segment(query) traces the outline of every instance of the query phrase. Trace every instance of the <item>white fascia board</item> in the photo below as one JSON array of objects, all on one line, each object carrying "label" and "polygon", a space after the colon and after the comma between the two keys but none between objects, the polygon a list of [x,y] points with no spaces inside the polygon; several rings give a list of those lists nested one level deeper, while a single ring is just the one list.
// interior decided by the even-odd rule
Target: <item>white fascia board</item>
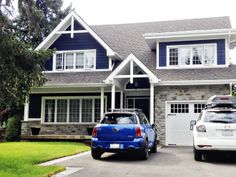
[{"label": "white fascia board", "polygon": [[[62,29],[65,24],[67,24],[69,20],[73,17],[91,34],[95,39],[96,40],[106,49],[108,57],[109,56],[118,56],[103,40],[90,28],[86,22],[73,11],[69,13],[57,26],[38,46],[35,50],[43,49],[47,49],[52,43],[56,41],[56,39],[62,34],[57,34],[58,31]],[[65,26],[67,26],[71,24],[70,22],[69,24]]]},{"label": "white fascia board", "polygon": [[159,81],[159,80],[145,65],[141,62],[131,53],[115,70],[103,81],[108,84],[112,83],[112,81],[119,72],[122,71],[123,68],[128,64],[130,60],[132,60],[147,74],[152,83],[158,83]]},{"label": "white fascia board", "polygon": [[161,81],[157,84],[155,85],[158,86],[175,86],[190,85],[190,86],[193,85],[218,85],[227,84],[236,83],[236,79],[232,79],[230,80],[190,80],[174,81]]},{"label": "white fascia board", "polygon": [[38,88],[59,88],[74,87],[103,87],[108,85],[104,83],[78,83],[80,84],[72,83],[74,84],[70,84],[58,85],[60,84],[56,85],[57,84],[53,85],[45,85],[41,87]]},{"label": "white fascia board", "polygon": [[166,38],[183,37],[188,37],[195,36],[193,37],[200,36],[218,35],[227,35],[231,32],[236,30],[234,29],[216,29],[214,30],[202,30],[184,31],[172,32],[154,33],[147,33],[143,34],[143,37],[146,39],[159,39]]}]

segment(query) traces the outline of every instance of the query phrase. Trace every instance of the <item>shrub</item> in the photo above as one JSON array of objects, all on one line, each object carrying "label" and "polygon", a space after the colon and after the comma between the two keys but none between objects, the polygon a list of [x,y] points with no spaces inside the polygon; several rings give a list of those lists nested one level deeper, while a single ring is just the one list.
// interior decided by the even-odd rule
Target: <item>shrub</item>
[{"label": "shrub", "polygon": [[19,117],[15,116],[10,118],[7,120],[7,123],[5,133],[5,140],[8,141],[16,141],[20,140],[20,133],[21,123],[21,119]]}]

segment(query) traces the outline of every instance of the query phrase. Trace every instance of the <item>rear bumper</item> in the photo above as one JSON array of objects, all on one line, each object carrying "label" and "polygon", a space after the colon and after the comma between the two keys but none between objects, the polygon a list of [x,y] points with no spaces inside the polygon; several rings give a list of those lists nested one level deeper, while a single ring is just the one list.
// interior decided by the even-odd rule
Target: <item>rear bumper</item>
[{"label": "rear bumper", "polygon": [[197,150],[215,151],[236,151],[236,140],[222,139],[219,140],[215,139],[210,139],[206,137],[199,137],[194,139],[194,145]]},{"label": "rear bumper", "polygon": [[[96,138],[92,138],[91,143],[91,147],[92,149],[104,152],[129,152],[138,151],[142,150],[143,146],[143,138],[136,138],[132,141],[101,141]],[[118,148],[114,149],[110,148],[110,144],[119,144],[120,146],[120,148]]]}]

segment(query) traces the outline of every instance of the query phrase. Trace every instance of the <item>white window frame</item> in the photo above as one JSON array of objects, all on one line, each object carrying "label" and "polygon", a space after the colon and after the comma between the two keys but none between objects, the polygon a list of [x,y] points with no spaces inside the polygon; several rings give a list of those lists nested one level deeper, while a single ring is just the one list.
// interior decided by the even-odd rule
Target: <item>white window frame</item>
[{"label": "white window frame", "polygon": [[[53,55],[53,71],[85,71],[96,70],[96,57],[97,59],[96,53],[96,49],[90,49],[86,50],[76,50],[60,51],[56,51]],[[85,68],[85,56],[84,59],[84,64],[83,68],[80,68],[76,69],[76,53],[85,53],[88,52],[94,52],[94,57],[95,57],[94,59],[93,68]],[[65,66],[66,61],[65,56],[68,53],[72,53],[74,54],[73,61],[73,69],[66,69]],[[62,54],[63,62],[63,68],[61,69],[56,69],[56,55],[58,54]]]},{"label": "white window frame", "polygon": [[[101,96],[75,96],[71,97],[65,96],[58,97],[50,96],[48,97],[42,97],[41,106],[41,123],[44,124],[92,124],[96,123],[95,120],[95,99],[101,99]],[[80,113],[79,122],[69,122],[70,108],[70,106],[69,101],[73,99],[77,99],[80,100]],[[82,100],[85,99],[92,99],[92,122],[82,122]],[[66,100],[67,100],[67,117],[66,122],[57,122],[57,100],[61,100],[59,99]],[[54,122],[45,122],[45,104],[46,100],[55,100],[54,118]],[[107,108],[107,96],[104,96],[104,104],[106,110]]]},{"label": "white window frame", "polygon": [[[215,43],[208,43],[204,44],[199,44],[183,45],[171,45],[167,46],[166,55],[166,66],[170,68],[195,68],[202,67],[217,66],[217,57],[218,59],[217,52],[217,44]],[[195,47],[203,47],[203,56],[202,60],[203,62],[204,60],[205,53],[204,47],[206,46],[214,46],[214,63],[212,64],[205,64],[202,62],[202,64],[195,64],[195,66],[192,62],[193,51],[192,48]],[[178,65],[170,65],[170,49],[173,48],[189,48],[187,47],[191,48],[190,53],[190,65],[181,65],[180,57],[178,55]]]}]

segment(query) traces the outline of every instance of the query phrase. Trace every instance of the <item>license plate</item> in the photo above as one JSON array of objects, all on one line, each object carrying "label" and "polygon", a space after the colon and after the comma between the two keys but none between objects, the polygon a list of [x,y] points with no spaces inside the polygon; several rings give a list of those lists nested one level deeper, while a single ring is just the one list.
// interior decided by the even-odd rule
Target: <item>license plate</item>
[{"label": "license plate", "polygon": [[110,149],[123,149],[123,144],[110,144]]},{"label": "license plate", "polygon": [[233,130],[223,130],[222,132],[222,136],[233,136]]}]

